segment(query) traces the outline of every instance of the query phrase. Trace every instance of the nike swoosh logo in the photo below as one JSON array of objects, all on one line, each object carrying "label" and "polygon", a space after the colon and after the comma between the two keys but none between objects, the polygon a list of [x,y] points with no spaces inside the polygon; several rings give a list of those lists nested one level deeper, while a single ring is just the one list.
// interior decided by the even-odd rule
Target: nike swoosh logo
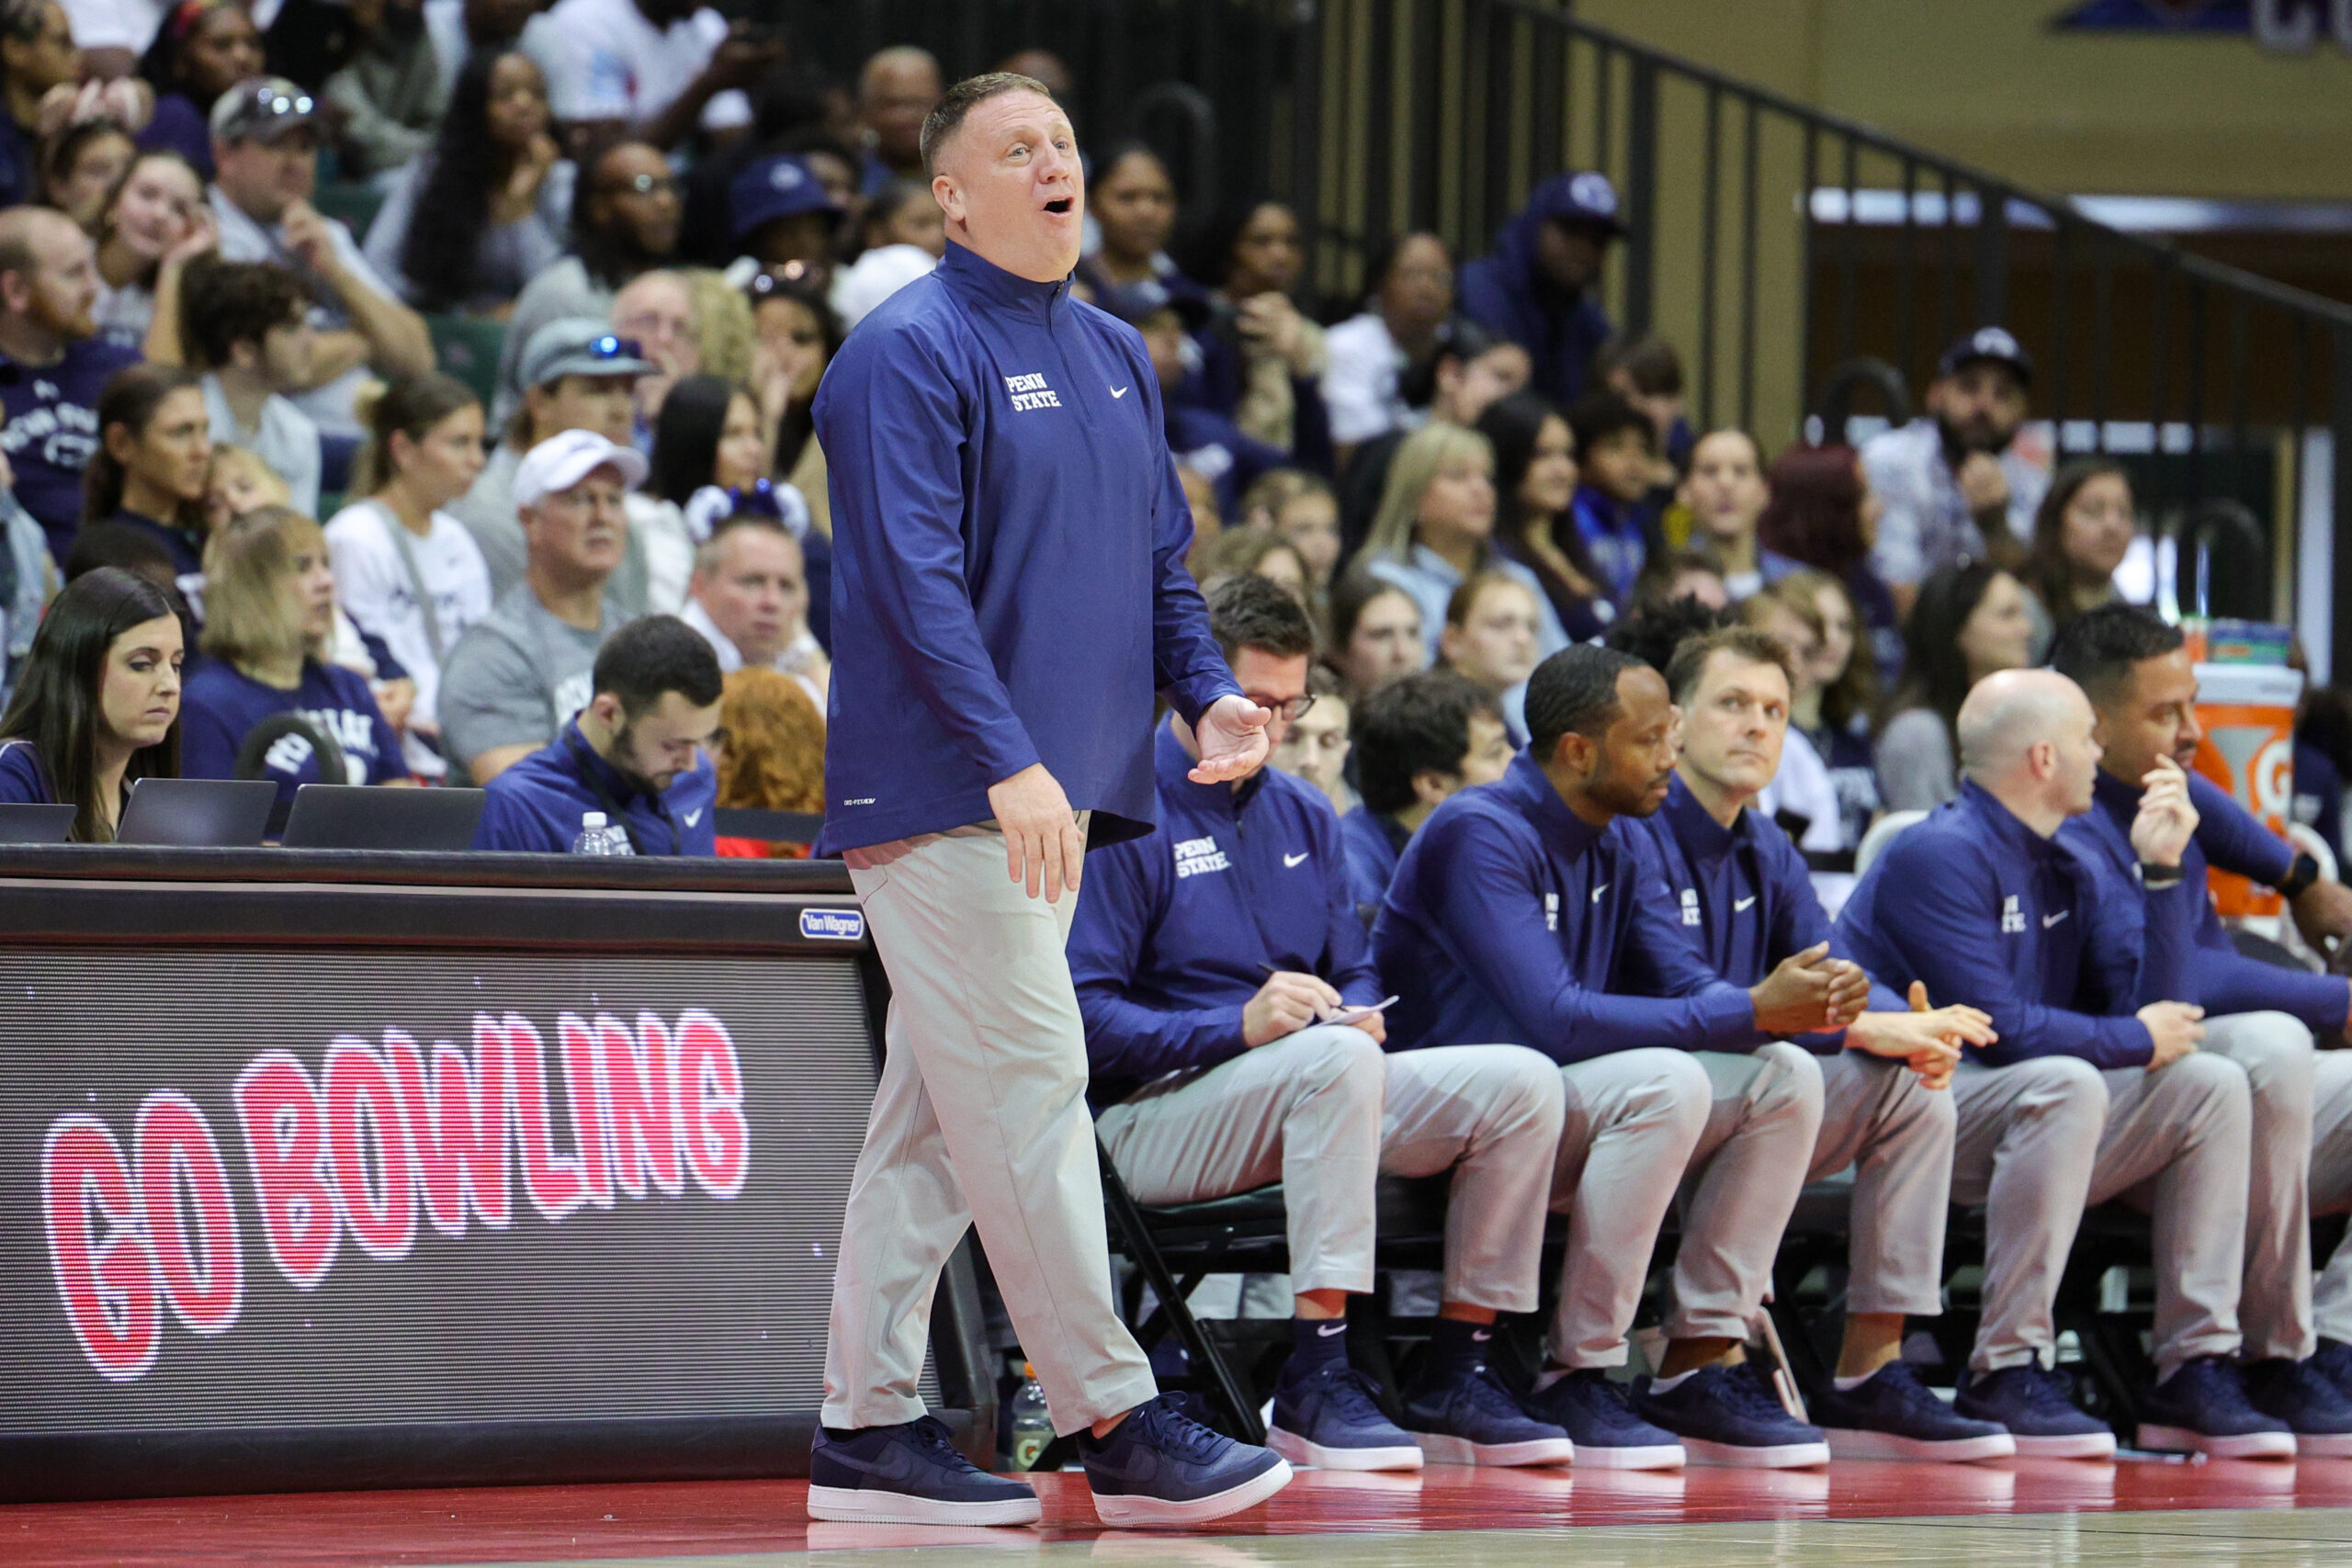
[{"label": "nike swoosh logo", "polygon": [[1599,902],[1610,885],[1604,884],[1598,886],[1591,889],[1590,897],[1592,902]]},{"label": "nike swoosh logo", "polygon": [[1309,852],[1303,852],[1295,856],[1285,853],[1283,858],[1285,868],[1295,867],[1309,858]]},{"label": "nike swoosh logo", "polygon": [[703,813],[702,807],[683,815],[683,823],[689,828],[696,827]]},{"label": "nike swoosh logo", "polygon": [[1114,400],[1123,398],[1131,389],[1130,386],[1113,389],[1111,394]]},{"label": "nike swoosh logo", "polygon": [[1491,1330],[1476,1330],[1472,1336],[1474,1343],[1482,1343],[1489,1340],[1493,1337]]},{"label": "nike swoosh logo", "polygon": [[1346,1325],[1344,1320],[1318,1326],[1317,1337],[1327,1337],[1345,1332]]},{"label": "nike swoosh logo", "polygon": [[2048,929],[2066,918],[2070,911],[2062,910],[2056,913],[2043,916],[2041,919],[2041,924],[2044,929]]},{"label": "nike swoosh logo", "polygon": [[1745,911],[1756,902],[1756,896],[1751,896],[1746,898],[1735,900],[1735,912]]}]

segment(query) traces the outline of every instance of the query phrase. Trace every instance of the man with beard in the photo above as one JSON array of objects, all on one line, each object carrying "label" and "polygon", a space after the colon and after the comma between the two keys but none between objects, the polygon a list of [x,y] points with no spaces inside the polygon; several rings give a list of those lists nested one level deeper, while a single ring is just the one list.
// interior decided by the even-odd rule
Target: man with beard
[{"label": "man with beard", "polygon": [[714,855],[715,771],[705,750],[718,729],[723,681],[710,646],[675,616],[652,616],[628,624],[599,650],[593,670],[594,696],[551,744],[514,764],[490,782],[473,848],[477,850],[560,853],[568,852],[586,813],[598,812],[623,829],[635,854]]},{"label": "man with beard", "polygon": [[[1781,959],[1752,987],[1727,983],[1708,966],[1668,897],[1657,843],[1638,824],[1666,803],[1679,751],[1678,717],[1663,676],[1630,654],[1577,645],[1549,657],[1530,678],[1525,709],[1532,740],[1498,782],[1461,790],[1437,807],[1405,848],[1372,934],[1383,985],[1404,998],[1387,1015],[1390,1050],[1473,1043],[1527,1044],[1560,1064],[1567,1103],[1550,1207],[1570,1216],[1559,1296],[1543,1371],[1524,1402],[1531,1416],[1568,1431],[1580,1466],[1643,1470],[1702,1461],[1767,1469],[1820,1465],[1830,1458],[1821,1430],[1792,1419],[1758,1379],[1726,1363],[1748,1336],[1747,1313],[1718,1304],[1740,1294],[1735,1260],[1774,1247],[1796,1202],[1823,1120],[1823,1074],[1814,1055],[1783,1037],[1850,1025],[1867,1004],[1871,977],[1819,941]],[[1657,1230],[1689,1175],[1676,1303],[1659,1375],[1628,1390],[1607,1372],[1624,1362]]]},{"label": "man with beard", "polygon": [[1577,401],[1587,389],[1592,361],[1612,331],[1599,299],[1608,245],[1624,232],[1616,190],[1607,176],[1594,170],[1556,175],[1535,187],[1526,207],[1505,226],[1494,254],[1464,265],[1459,277],[1459,310],[1491,332],[1525,346],[1534,364],[1531,386],[1564,407]]},{"label": "man with beard", "polygon": [[1865,441],[1860,454],[1871,489],[1883,504],[1872,550],[1872,565],[1906,615],[1920,582],[1932,572],[1976,558],[2013,558],[2021,555],[2049,479],[2045,470],[2013,449],[2015,439],[2029,412],[2032,362],[2010,332],[1988,325],[1954,344],[1940,359],[1925,398],[1928,415]]},{"label": "man with beard", "polygon": [[97,285],[92,242],[68,217],[49,209],[20,207],[0,211],[0,352],[6,363],[0,374],[0,448],[16,475],[16,497],[43,528],[52,558],[65,559],[82,514],[82,470],[99,443],[96,408],[100,391],[116,371],[139,360],[137,353],[99,341],[92,310]]}]

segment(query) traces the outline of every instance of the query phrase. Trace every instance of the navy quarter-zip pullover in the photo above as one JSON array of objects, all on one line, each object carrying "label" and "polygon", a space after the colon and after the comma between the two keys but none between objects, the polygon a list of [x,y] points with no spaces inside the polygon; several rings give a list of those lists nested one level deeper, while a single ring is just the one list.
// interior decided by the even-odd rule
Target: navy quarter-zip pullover
[{"label": "navy quarter-zip pullover", "polygon": [[2062,839],[2043,839],[1971,779],[1956,797],[1897,836],[1870,868],[1839,914],[1838,928],[1867,971],[1894,987],[1922,979],[1933,1002],[1970,1004],[1988,1013],[2000,1040],[1990,1048],[1965,1047],[1992,1066],[2053,1055],[2075,1055],[2100,1068],[2146,1066],[2153,1055],[2153,1039],[2133,1013],[2151,1001],[2185,999],[2192,891],[2187,880],[2155,893],[2131,886],[2138,909],[2124,908]]},{"label": "navy quarter-zip pullover", "polygon": [[[1789,956],[1826,941],[1835,957],[1853,958],[1815,896],[1804,855],[1778,825],[1753,808],[1743,808],[1729,829],[1715,821],[1678,773],[1670,782],[1668,801],[1653,817],[1628,824],[1650,837],[1675,901],[1674,915],[1718,976],[1739,987],[1753,987]],[[1906,1011],[1908,1003],[1874,979],[1869,1007],[1875,1011]],[[1844,1031],[1795,1037],[1812,1049],[1832,1053],[1843,1047]]]},{"label": "navy quarter-zip pullover", "polygon": [[1171,1072],[1216,1066],[1245,1052],[1241,1013],[1273,969],[1315,974],[1332,985],[1351,1006],[1377,1002],[1382,997],[1351,895],[1336,819],[1318,791],[1268,766],[1240,784],[1194,784],[1187,775],[1194,761],[1163,724],[1154,743],[1159,825],[1144,836],[1090,855],[1067,951],[1087,1036],[1091,1100],[1099,1109]]},{"label": "navy quarter-zip pullover", "polygon": [[[2210,895],[2208,834],[2247,874],[2279,881],[2291,868],[2291,850],[2221,788],[2196,773],[2189,774],[2190,801],[2199,814],[2199,824],[2182,857],[2183,880],[2192,894],[2191,941],[2182,999],[2199,1004],[2213,1016],[2259,1010],[2282,1010],[2302,1021],[2324,1038],[2341,1037],[2352,1002],[2352,986],[2342,976],[2290,969],[2239,953],[2223,927]],[[2143,788],[2102,771],[2097,776],[2093,811],[2067,822],[2058,835],[2098,879],[2099,898],[2115,906],[2122,921],[2137,919],[2137,856],[2129,840]],[[2267,854],[2261,840],[2277,850]]]},{"label": "navy quarter-zip pullover", "polygon": [[827,818],[817,852],[829,853],[989,819],[989,786],[1042,761],[1078,810],[1093,812],[1091,841],[1104,845],[1148,829],[1154,807],[1148,734],[1157,689],[1190,721],[1235,687],[1184,562],[1192,517],[1164,439],[1159,389],[1139,333],[1054,285],[1021,279],[952,242],[938,270],[896,293],[854,330],[825,374],[812,410],[829,468],[834,522]]},{"label": "navy quarter-zip pullover", "polygon": [[1372,931],[1375,959],[1384,980],[1403,999],[1387,1014],[1390,1048],[1470,1043],[1523,1043],[1564,1064],[1643,1046],[1743,1051],[1763,1043],[1747,991],[1716,976],[1685,931],[1651,839],[1637,824],[1619,819],[1597,829],[1571,812],[1531,754],[1522,750],[1501,780],[1460,791],[1441,805],[1411,837]]}]

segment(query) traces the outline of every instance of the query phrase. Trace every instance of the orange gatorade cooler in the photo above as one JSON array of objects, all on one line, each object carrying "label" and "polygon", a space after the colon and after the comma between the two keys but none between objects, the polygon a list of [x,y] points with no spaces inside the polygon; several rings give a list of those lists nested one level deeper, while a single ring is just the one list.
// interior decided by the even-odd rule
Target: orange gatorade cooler
[{"label": "orange gatorade cooler", "polygon": [[[2197,713],[2204,736],[2195,757],[2195,770],[2227,789],[2239,804],[2284,838],[2292,794],[2292,730],[2303,679],[2301,671],[2277,665],[2200,662],[2195,667],[2199,684]],[[2275,891],[2214,868],[2209,877],[2220,914],[2225,919],[2279,914],[2283,901]]]}]

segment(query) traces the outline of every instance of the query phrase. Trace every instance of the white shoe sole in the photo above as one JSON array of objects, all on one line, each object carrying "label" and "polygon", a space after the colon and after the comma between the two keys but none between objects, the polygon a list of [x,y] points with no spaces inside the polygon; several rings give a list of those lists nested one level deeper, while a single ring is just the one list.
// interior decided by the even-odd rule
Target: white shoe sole
[{"label": "white shoe sole", "polygon": [[1424,1465],[1422,1448],[1409,1445],[1351,1449],[1326,1447],[1277,1427],[1269,1429],[1266,1446],[1295,1467],[1345,1471],[1375,1472],[1419,1470]]},{"label": "white shoe sole", "polygon": [[1019,1526],[1038,1523],[1042,1515],[1041,1503],[1033,1492],[1026,1499],[1009,1499],[1000,1502],[954,1502],[875,1489],[809,1486],[807,1507],[812,1518],[828,1521],[944,1526]]},{"label": "white shoe sole", "polygon": [[2297,1457],[2301,1458],[2352,1458],[2352,1434],[2336,1433],[2317,1435],[2298,1433],[2295,1437]]},{"label": "white shoe sole", "polygon": [[1211,1496],[1182,1502],[1129,1495],[1094,1495],[1095,1509],[1102,1524],[1115,1527],[1188,1525],[1203,1523],[1245,1510],[1271,1497],[1290,1483],[1294,1472],[1288,1462],[1281,1462],[1241,1484]]},{"label": "white shoe sole", "polygon": [[1575,1448],[1573,1464],[1579,1470],[1645,1471],[1683,1468],[1688,1461],[1688,1455],[1682,1444],[1632,1446],[1601,1446],[1588,1443]]},{"label": "white shoe sole", "polygon": [[1826,1442],[1800,1443],[1772,1446],[1753,1446],[1724,1444],[1686,1437],[1680,1441],[1692,1465],[1780,1470],[1820,1467],[1828,1464],[1832,1454]]},{"label": "white shoe sole", "polygon": [[1824,1428],[1831,1456],[1842,1460],[1883,1460],[1937,1462],[1968,1462],[2010,1457],[2019,1451],[2015,1438],[2004,1432],[1961,1439],[1923,1440],[1874,1430]]},{"label": "white shoe sole", "polygon": [[1577,1452],[1568,1439],[1537,1439],[1517,1443],[1482,1445],[1460,1438],[1438,1434],[1413,1433],[1419,1450],[1430,1462],[1496,1467],[1526,1467],[1571,1463]]},{"label": "white shoe sole", "polygon": [[2012,1434],[2016,1455],[2023,1458],[2104,1460],[2113,1459],[2117,1451],[2117,1441],[2112,1432],[2095,1432],[2083,1434],[2034,1436]]},{"label": "white shoe sole", "polygon": [[2199,1452],[2215,1459],[2293,1459],[2297,1454],[2297,1438],[2290,1433],[2256,1433],[2226,1437],[2211,1436],[2185,1428],[2143,1423],[2137,1427],[2136,1446],[2148,1450]]}]

